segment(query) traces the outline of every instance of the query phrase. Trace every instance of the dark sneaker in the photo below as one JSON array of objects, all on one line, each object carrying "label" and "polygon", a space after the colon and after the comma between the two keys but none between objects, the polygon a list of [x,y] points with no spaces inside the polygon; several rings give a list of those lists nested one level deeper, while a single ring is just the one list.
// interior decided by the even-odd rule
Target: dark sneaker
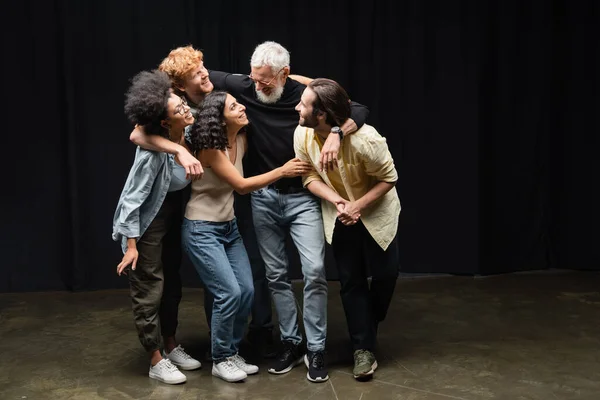
[{"label": "dark sneaker", "polygon": [[365,380],[370,379],[373,375],[378,366],[377,362],[373,353],[368,350],[363,350],[361,349],[354,352],[354,365],[353,374],[355,379],[360,380]]},{"label": "dark sneaker", "polygon": [[329,378],[327,368],[325,364],[324,356],[324,352],[320,351],[314,352],[308,351],[304,358],[305,365],[308,369],[307,375],[307,379],[312,382],[326,382]]},{"label": "dark sneaker", "polygon": [[263,358],[274,358],[277,354],[274,344],[273,333],[271,329],[254,329],[248,331],[247,337],[247,341],[251,344],[254,349],[254,354],[256,354]]},{"label": "dark sneaker", "polygon": [[276,359],[268,370],[269,373],[274,374],[284,374],[288,372],[295,366],[299,365],[302,361],[303,353],[299,346],[294,344],[290,342],[284,341],[282,351],[277,355]]}]

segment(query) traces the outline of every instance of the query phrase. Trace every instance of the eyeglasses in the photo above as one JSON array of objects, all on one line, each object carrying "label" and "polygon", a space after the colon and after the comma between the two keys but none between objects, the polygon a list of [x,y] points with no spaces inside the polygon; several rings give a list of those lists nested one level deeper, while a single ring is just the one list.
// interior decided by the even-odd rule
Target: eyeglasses
[{"label": "eyeglasses", "polygon": [[174,110],[174,114],[179,114],[183,116],[185,116],[189,109],[187,102],[182,96],[181,98],[181,103],[177,106],[176,106]]},{"label": "eyeglasses", "polygon": [[272,79],[268,82],[261,81],[253,77],[251,73],[249,76],[249,78],[255,82],[255,84],[261,83],[263,86],[270,86],[276,78],[277,77],[279,73],[283,71],[285,67],[283,67],[274,75]]}]

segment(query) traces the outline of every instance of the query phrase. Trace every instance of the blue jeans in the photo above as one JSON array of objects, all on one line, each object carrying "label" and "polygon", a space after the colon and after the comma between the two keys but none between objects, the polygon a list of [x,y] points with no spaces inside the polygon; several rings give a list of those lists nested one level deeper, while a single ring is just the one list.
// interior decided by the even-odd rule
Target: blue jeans
[{"label": "blue jeans", "polygon": [[[234,208],[236,219],[250,263],[253,277],[254,295],[253,303],[251,312],[252,318],[249,327],[249,331],[267,330],[266,335],[271,335],[270,331],[273,327],[271,305],[271,299],[268,286],[264,264],[259,251],[252,217],[252,213],[250,199],[250,195],[240,195],[234,192],[235,198]],[[208,325],[211,326],[211,321],[213,301],[209,291],[204,291],[204,307]]]},{"label": "blue jeans", "polygon": [[225,222],[195,221],[184,219],[182,230],[182,240],[184,248],[205,286],[214,298],[211,324],[212,354],[213,360],[221,360],[237,353],[246,328],[254,294],[252,278],[252,273],[245,248],[238,230],[236,220]]},{"label": "blue jeans", "polygon": [[273,326],[272,318],[271,301],[264,263],[259,252],[257,240],[255,232],[250,199],[250,195],[239,195],[235,193],[235,199],[234,209],[236,218],[239,222],[239,228],[249,259],[253,276],[254,292],[254,298],[251,312],[252,318],[249,327],[249,331],[263,329],[272,330]]},{"label": "blue jeans", "polygon": [[279,319],[281,340],[298,344],[302,343],[302,336],[299,332],[296,303],[288,273],[289,262],[285,249],[286,234],[288,230],[299,253],[304,281],[304,301],[303,318],[307,341],[307,350],[312,351],[324,351],[327,331],[327,285],[324,261],[325,243],[320,201],[307,191],[289,194],[281,194],[275,188],[268,187],[252,193],[251,199],[254,224],[260,252],[265,264],[267,279]]}]

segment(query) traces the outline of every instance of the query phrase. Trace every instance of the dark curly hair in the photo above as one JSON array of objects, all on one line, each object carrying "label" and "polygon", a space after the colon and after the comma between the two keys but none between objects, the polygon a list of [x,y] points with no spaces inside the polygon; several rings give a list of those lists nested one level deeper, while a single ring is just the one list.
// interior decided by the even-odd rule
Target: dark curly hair
[{"label": "dark curly hair", "polygon": [[225,150],[228,145],[227,132],[224,119],[224,110],[227,93],[223,91],[213,91],[205,97],[199,106],[197,116],[191,130],[191,148],[193,153],[197,154],[200,150],[209,149]]},{"label": "dark curly hair", "polygon": [[167,118],[168,101],[171,94],[171,82],[167,74],[158,70],[150,71],[143,71],[134,76],[131,81],[131,85],[127,91],[125,97],[125,113],[128,119],[134,124],[142,125],[145,129],[147,133],[160,135],[168,138],[168,130],[161,125],[161,121]]}]

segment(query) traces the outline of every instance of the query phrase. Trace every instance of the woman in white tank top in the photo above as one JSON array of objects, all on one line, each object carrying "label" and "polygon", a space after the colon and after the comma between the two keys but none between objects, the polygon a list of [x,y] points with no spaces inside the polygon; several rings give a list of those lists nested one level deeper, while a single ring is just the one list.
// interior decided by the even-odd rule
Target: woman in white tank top
[{"label": "woman in white tank top", "polygon": [[239,381],[258,372],[258,367],[247,363],[238,353],[239,344],[243,338],[251,308],[254,290],[251,268],[236,222],[233,210],[233,191],[243,194],[262,188],[282,178],[299,176],[308,173],[312,168],[310,164],[294,158],[282,166],[264,174],[247,178],[243,177],[242,159],[246,150],[246,137],[240,130],[249,123],[245,113],[245,107],[237,102],[234,97],[224,92],[212,92],[202,101],[190,135],[192,151],[201,162],[205,171],[203,178],[192,183],[192,193],[187,206],[182,231],[183,246],[204,284],[205,290],[209,290],[214,299],[211,327],[211,340],[213,363],[212,374],[229,382]]}]

